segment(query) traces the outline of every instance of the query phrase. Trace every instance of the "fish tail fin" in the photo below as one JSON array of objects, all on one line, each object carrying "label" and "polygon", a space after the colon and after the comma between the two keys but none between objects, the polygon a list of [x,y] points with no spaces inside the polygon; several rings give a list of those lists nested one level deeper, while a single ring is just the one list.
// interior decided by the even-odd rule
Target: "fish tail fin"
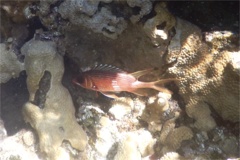
[{"label": "fish tail fin", "polygon": [[156,90],[162,92],[170,94],[171,94],[173,93],[169,90],[163,87],[162,84],[163,84],[174,81],[179,81],[179,79],[171,78],[167,79],[163,79],[153,82],[151,82],[151,88]]}]

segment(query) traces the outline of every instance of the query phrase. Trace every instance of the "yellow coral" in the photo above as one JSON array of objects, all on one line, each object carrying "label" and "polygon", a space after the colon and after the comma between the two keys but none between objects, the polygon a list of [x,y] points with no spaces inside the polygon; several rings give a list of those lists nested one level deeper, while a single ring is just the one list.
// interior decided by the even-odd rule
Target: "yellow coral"
[{"label": "yellow coral", "polygon": [[[75,118],[75,112],[72,100],[70,95],[68,91],[61,83],[61,81],[64,69],[62,57],[56,53],[56,46],[54,42],[47,42],[35,40],[33,39],[25,44],[22,49],[22,52],[25,53],[25,64],[27,75],[27,84],[30,95],[30,101],[26,103],[23,108],[23,112],[25,120],[30,123],[33,128],[36,129],[39,138],[40,150],[46,154],[48,158],[53,160],[62,158],[65,159],[69,159],[70,155],[61,146],[64,140],[68,140],[71,144],[73,148],[80,150],[84,150],[87,142],[87,138],[86,134],[78,124]],[[44,103],[44,108],[40,109],[37,105],[33,104],[36,94],[37,89],[38,90],[40,81],[45,72],[45,71],[49,71],[51,75],[50,84],[50,89],[46,94],[46,99]]]}]

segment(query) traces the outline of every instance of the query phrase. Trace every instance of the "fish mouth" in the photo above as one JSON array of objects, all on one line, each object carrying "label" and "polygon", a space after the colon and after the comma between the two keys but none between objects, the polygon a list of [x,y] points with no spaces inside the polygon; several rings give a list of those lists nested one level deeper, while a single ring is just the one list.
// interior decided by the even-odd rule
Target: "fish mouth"
[{"label": "fish mouth", "polygon": [[76,84],[76,82],[77,84],[76,79],[72,79],[72,83]]},{"label": "fish mouth", "polygon": [[75,77],[73,80],[72,78],[72,83],[77,85],[81,85],[80,84]]},{"label": "fish mouth", "polygon": [[74,83],[78,85],[83,84],[85,80],[84,76],[81,74],[80,75],[74,76],[72,78],[72,83]]}]

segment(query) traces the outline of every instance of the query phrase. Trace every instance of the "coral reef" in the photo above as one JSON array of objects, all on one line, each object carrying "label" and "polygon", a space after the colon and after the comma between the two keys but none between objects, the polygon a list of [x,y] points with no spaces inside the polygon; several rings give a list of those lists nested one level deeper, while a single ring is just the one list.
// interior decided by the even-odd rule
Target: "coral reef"
[{"label": "coral reef", "polygon": [[179,92],[183,97],[186,103],[186,110],[189,116],[192,117],[196,120],[195,126],[202,130],[209,130],[214,128],[217,125],[210,115],[211,111],[208,107],[212,107],[224,120],[235,122],[239,121],[239,97],[238,99],[239,91],[239,81],[238,66],[235,59],[239,59],[239,53],[237,45],[234,40],[236,36],[228,32],[224,33],[216,33],[206,36],[207,42],[204,42],[199,28],[187,22],[177,18],[176,34],[171,41],[168,50],[168,54],[166,58],[167,62],[171,62],[177,59],[177,64],[168,70],[169,74],[182,79],[181,81],[177,83],[179,87]]},{"label": "coral reef", "polygon": [[[39,138],[39,143],[41,151],[46,154],[49,159],[57,159],[65,157],[65,159],[70,159],[69,154],[65,149],[61,146],[64,140],[69,141],[72,147],[77,149],[81,151],[85,148],[87,142],[87,138],[85,133],[80,126],[76,122],[74,114],[75,112],[71,97],[67,89],[61,85],[62,76],[64,71],[63,64],[63,60],[61,56],[57,54],[56,48],[56,44],[53,42],[36,40],[32,39],[23,46],[21,50],[25,55],[25,68],[28,76],[27,81],[28,90],[30,95],[29,102],[26,103],[23,109],[23,112],[25,120],[30,123],[33,128],[37,131]],[[45,101],[38,102],[35,97],[40,96],[36,92],[41,89],[43,91],[41,82],[46,72],[50,72],[50,77],[47,78],[50,84],[49,89],[46,93]],[[39,108],[44,105],[43,109]]]},{"label": "coral reef", "polygon": [[[138,0],[120,1],[104,0],[86,1],[82,0],[78,1],[77,0],[60,2],[56,0],[52,1],[40,1],[39,12],[40,10],[40,16],[43,22],[48,28],[52,29],[61,28],[61,26],[58,26],[59,22],[56,22],[56,18],[61,23],[66,20],[72,24],[78,26],[82,26],[92,30],[96,33],[101,33],[105,36],[109,38],[116,39],[126,29],[128,24],[127,22],[128,18],[134,24],[140,21],[142,17],[150,13],[152,9],[152,2],[149,0]],[[54,5],[57,4],[53,10],[51,5]],[[134,12],[135,8],[139,8],[139,11],[135,11]]]},{"label": "coral reef", "polygon": [[141,155],[137,148],[137,146],[136,137],[134,135],[128,134],[128,136],[127,134],[125,138],[120,141],[118,145],[118,149],[117,153],[114,158],[114,160],[119,160],[123,159],[130,160],[132,159],[141,160]]},{"label": "coral reef", "polygon": [[[22,130],[15,134],[16,135],[6,137],[0,140],[0,147],[1,149],[0,154],[0,158],[5,160],[6,159],[25,159],[40,160],[36,153],[36,149],[34,145],[33,144],[27,145],[25,143],[23,139],[23,137],[26,137],[28,133],[33,134],[32,132],[26,130]],[[28,137],[27,140],[28,141],[34,141],[33,137]],[[26,143],[30,144],[28,142]]]},{"label": "coral reef", "polygon": [[12,48],[8,48],[6,44],[2,43],[0,45],[0,74],[1,72],[0,79],[0,83],[4,83],[11,79],[11,78],[15,78],[19,76],[19,74],[23,69],[24,71],[24,64],[18,61],[16,56]]},{"label": "coral reef", "polygon": [[157,46],[158,46],[163,43],[167,44],[169,42],[171,33],[171,28],[172,30],[176,23],[175,17],[170,13],[166,7],[166,5],[164,2],[157,4],[154,9],[157,15],[152,18],[147,20],[144,24],[144,30],[151,40],[154,45]]},{"label": "coral reef", "polygon": [[17,23],[22,23],[26,22],[27,19],[26,18],[24,14],[24,11],[27,6],[27,4],[28,6],[30,2],[31,4],[31,0],[29,1],[19,0],[21,1],[1,1],[1,14],[4,9],[6,11],[8,16],[5,18],[10,18],[12,22]]},{"label": "coral reef", "polygon": [[175,117],[174,113],[175,111],[179,111],[179,109],[178,107],[174,107],[174,105],[170,105],[169,102],[171,98],[171,95],[169,94],[159,93],[158,95],[153,97],[149,98],[147,107],[146,107],[144,111],[141,115],[141,119],[147,122],[148,124],[148,130],[152,132],[160,131],[162,130],[162,126],[165,121],[170,118],[174,118]]},{"label": "coral reef", "polygon": [[[224,159],[239,157],[239,89],[240,67],[239,36],[229,31],[209,31],[203,34],[201,28],[172,14],[174,10],[169,6],[178,2],[161,2],[149,0],[56,0],[24,1],[13,2],[2,1],[0,7],[1,14],[0,55],[1,88],[5,93],[1,94],[1,108],[0,127],[0,159],[64,159],[68,160],[83,159],[100,160],[113,159],[117,160],[126,159]],[[152,72],[138,79],[142,81],[156,81],[162,78],[175,78],[176,81],[165,85],[174,93],[168,94],[146,89],[149,97],[142,97],[124,92],[117,94],[122,98],[112,99],[108,98],[89,90],[73,85],[72,78],[82,70],[96,64],[108,64],[116,66],[130,73],[149,68],[155,68]],[[33,127],[33,131],[24,123],[23,127],[14,122],[22,118]],[[16,145],[17,151],[12,148],[11,144]],[[191,8],[184,13],[191,13]],[[19,131],[22,127],[29,129]],[[225,2],[231,6],[233,2]],[[210,11],[206,6],[203,10]],[[18,114],[21,109],[24,114]],[[210,14],[207,20],[212,19]],[[235,19],[232,25],[236,26]],[[223,8],[221,14],[225,15]],[[237,14],[234,12],[228,15]]]},{"label": "coral reef", "polygon": [[5,129],[3,120],[1,118],[0,120],[0,141],[2,141],[7,135],[6,129]]},{"label": "coral reef", "polygon": [[[133,101],[132,99],[128,98],[121,98],[114,101],[112,108],[118,107],[119,109],[130,108],[131,111],[129,112],[120,113],[120,117],[115,115],[119,114],[114,111],[116,110],[109,110],[108,114],[104,113],[97,105],[91,102],[83,102],[81,105],[81,109],[78,114],[80,122],[84,124],[86,128],[88,128],[89,135],[91,135],[93,139],[97,139],[93,142],[92,142],[88,148],[88,159],[114,159],[118,160],[123,159],[140,159],[154,154],[154,150],[153,147],[156,141],[150,132],[141,128],[139,130],[136,126],[138,123],[137,117],[141,114],[145,106],[145,105],[140,103],[137,99]],[[112,119],[112,114],[119,118],[117,119]]]},{"label": "coral reef", "polygon": [[183,157],[176,152],[170,152],[166,153],[162,158],[161,156],[160,160],[171,160],[176,159],[181,160],[185,158]]},{"label": "coral reef", "polygon": [[24,11],[27,6],[28,6],[28,2],[18,2],[14,3],[10,1],[1,1],[0,16],[1,16],[0,31],[0,39],[1,43],[5,42],[6,46],[6,48],[10,49],[15,55],[16,53],[17,58],[20,62],[24,62],[23,61],[24,56],[20,53],[20,49],[25,42],[29,35],[29,31],[26,25],[27,21],[27,20],[24,15]]},{"label": "coral reef", "polygon": [[145,120],[148,124],[148,130],[154,133],[155,132],[161,132],[159,136],[158,142],[161,144],[159,145],[160,151],[159,155],[163,155],[168,152],[175,151],[180,148],[182,141],[186,140],[190,140],[193,136],[193,132],[190,128],[183,125],[179,126],[176,126],[176,120],[184,116],[180,113],[182,112],[180,108],[178,107],[177,102],[174,102],[171,98],[171,94],[159,93],[156,97],[152,97],[148,101],[148,105],[141,116],[142,120]]},{"label": "coral reef", "polygon": [[124,159],[129,160],[133,159],[140,160],[143,158],[153,154],[154,152],[153,147],[156,141],[156,140],[153,139],[151,134],[147,131],[142,130],[138,130],[138,131],[126,133],[124,136],[124,133],[120,141],[118,142],[117,153],[114,157],[114,160],[120,160]]},{"label": "coral reef", "polygon": [[[152,47],[151,43],[149,39],[143,31],[143,28],[138,25],[133,26],[129,27],[120,35],[117,40],[110,40],[104,36],[100,36],[91,31],[87,29],[74,27],[70,28],[66,31],[65,36],[64,43],[69,57],[77,61],[80,68],[90,66],[95,64],[96,62],[101,64],[111,64],[129,72],[133,72],[135,71],[153,67],[159,67],[159,68],[163,65],[162,56],[165,50],[166,50],[164,45],[158,48]],[[131,47],[133,46],[139,46],[137,47]],[[153,80],[152,78],[148,80]],[[94,46],[94,49],[91,47]],[[156,77],[151,77],[155,78],[156,81]]]},{"label": "coral reef", "polygon": [[59,12],[63,18],[68,19],[69,19],[71,23],[80,26],[84,26],[93,30],[93,31],[97,33],[101,33],[106,36],[113,39],[116,39],[118,35],[119,35],[126,29],[127,25],[127,24],[123,18],[114,16],[108,8],[102,7],[99,12],[98,9],[98,4],[102,1],[106,3],[106,2],[110,2],[109,0],[89,1],[79,1],[75,0],[77,1],[66,1],[62,3],[59,7]]},{"label": "coral reef", "polygon": [[160,136],[160,143],[164,145],[164,146],[161,151],[163,154],[171,151],[175,151],[180,148],[182,141],[186,140],[190,140],[193,136],[193,133],[189,127],[183,126],[177,128],[173,128],[175,127],[175,122],[171,120],[170,120],[166,122],[165,122],[163,126],[161,135]]},{"label": "coral reef", "polygon": [[149,14],[151,12],[152,8],[152,2],[149,0],[137,0],[135,1],[131,0],[127,0],[127,4],[131,7],[133,8],[135,7],[139,7],[142,9],[138,12],[140,13],[136,15],[132,15],[130,18],[131,22],[134,23],[138,22],[143,16]]},{"label": "coral reef", "polygon": [[129,114],[130,114],[133,108],[131,108],[135,105],[133,104],[134,102],[130,99],[121,98],[112,102],[112,107],[110,108],[108,112],[112,115],[115,116],[113,117],[119,120],[122,119],[124,115]]}]

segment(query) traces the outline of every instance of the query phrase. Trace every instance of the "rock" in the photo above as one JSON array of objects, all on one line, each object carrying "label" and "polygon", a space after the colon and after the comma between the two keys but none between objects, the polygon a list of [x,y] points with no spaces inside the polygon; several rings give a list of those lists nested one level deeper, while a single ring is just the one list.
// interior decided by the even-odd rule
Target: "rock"
[{"label": "rock", "polygon": [[7,136],[7,132],[4,126],[4,123],[2,119],[0,117],[0,142]]},{"label": "rock", "polygon": [[124,134],[118,143],[117,152],[115,156],[114,155],[114,160],[123,160],[121,159],[130,160],[134,159],[138,160],[139,159],[140,160],[145,157],[147,157],[153,154],[154,152],[154,151],[153,147],[156,141],[149,132],[142,129],[137,131],[131,132],[127,132],[129,133]]},{"label": "rock", "polygon": [[142,115],[141,114],[141,119],[147,122],[148,124],[148,130],[152,132],[161,131],[163,125],[165,121],[166,121],[173,118],[178,118],[174,116],[179,114],[180,109],[177,104],[175,107],[176,102],[174,103],[172,103],[171,96],[171,94],[164,93],[160,92],[157,96],[151,97],[150,97],[148,101],[148,105],[146,106],[144,111]]},{"label": "rock", "polygon": [[163,154],[165,155],[161,157],[160,160],[182,160],[185,158],[183,157],[176,152],[169,152],[165,154]]},{"label": "rock", "polygon": [[[220,35],[216,33],[212,35],[211,39],[209,35],[207,38],[208,43],[211,42],[210,45],[203,41],[200,29],[197,27],[187,22],[177,18],[176,33],[169,45],[168,54],[166,57],[168,63],[178,60],[175,66],[169,69],[169,74],[178,78],[183,78],[177,84],[179,88],[180,94],[184,99],[187,104],[186,109],[188,115],[196,120],[195,126],[199,129],[207,131],[212,129],[217,125],[210,114],[209,106],[214,108],[215,111],[225,120],[229,120],[233,122],[239,121],[239,102],[238,98],[239,92],[238,85],[239,87],[239,75],[237,71],[233,66],[238,66],[232,58],[237,56],[236,52],[239,53],[236,43],[228,43],[232,41],[234,35],[226,32],[226,35],[222,34]],[[229,46],[231,46],[231,50],[237,50],[233,52],[229,50]]]},{"label": "rock", "polygon": [[22,139],[26,133],[27,135],[30,131],[25,130],[21,130],[16,134],[12,136],[7,137],[2,140],[0,144],[0,159],[4,159],[2,160],[9,159],[27,159],[36,160],[40,160],[36,153],[36,150],[33,145],[31,146],[26,146],[22,140]]},{"label": "rock", "polygon": [[118,146],[117,153],[114,157],[114,160],[121,160],[125,159],[126,160],[130,160],[134,159],[137,160],[141,160],[141,155],[137,147],[137,140],[135,136],[131,134],[127,134],[119,143]]},{"label": "rock", "polygon": [[29,131],[28,130],[25,134],[24,132],[22,139],[24,144],[29,147],[35,144],[36,142],[36,138],[33,132]]},{"label": "rock", "polygon": [[112,106],[109,110],[109,113],[113,115],[116,119],[120,120],[124,117],[123,116],[131,113],[133,106],[133,101],[129,98],[120,98],[122,99],[118,99],[114,101],[113,100]]},{"label": "rock", "polygon": [[149,0],[127,0],[128,5],[133,8],[134,7],[139,7],[142,9],[138,12],[140,13],[136,15],[132,15],[130,18],[131,22],[134,23],[138,22],[143,16],[149,14],[151,12],[152,8],[152,2]]},{"label": "rock", "polygon": [[[71,143],[72,147],[77,149],[81,151],[85,148],[87,142],[87,138],[86,134],[76,121],[75,116],[75,111],[71,97],[68,91],[61,83],[62,76],[64,71],[63,60],[61,56],[57,54],[56,48],[56,44],[53,42],[49,42],[37,40],[32,39],[23,46],[21,50],[25,55],[25,66],[28,77],[27,78],[27,85],[29,92],[30,96],[29,101],[24,105],[23,110],[24,118],[26,122],[30,123],[33,128],[37,131],[39,140],[40,150],[46,154],[48,158],[53,160],[65,157],[69,157],[66,159],[70,159],[69,153],[61,147],[63,140],[67,140]],[[37,94],[39,89],[45,92],[46,95]],[[45,97],[40,101],[36,100],[40,95]],[[48,83],[51,86],[47,86]]]},{"label": "rock", "polygon": [[20,72],[24,70],[24,64],[18,61],[17,58],[17,57],[12,49],[7,49],[7,46],[5,44],[1,43],[0,46],[0,75],[0,83],[5,83],[12,78],[14,78],[18,77]]},{"label": "rock", "polygon": [[[26,69],[29,98],[23,108],[24,119],[36,130],[36,137],[29,131],[19,131],[15,136],[7,137],[6,130],[11,130],[0,122],[0,159],[35,159],[37,153],[41,152],[45,159],[62,159],[66,160],[85,159],[95,160],[120,159],[225,159],[238,156],[237,148],[239,144],[238,131],[239,103],[239,78],[240,74],[239,41],[238,35],[228,31],[217,31],[202,33],[201,29],[187,21],[173,16],[169,10],[173,6],[172,13],[182,18],[182,14],[177,14],[180,3],[172,2],[160,2],[149,0],[130,0],[124,1],[114,0],[41,0],[37,2],[33,1],[21,2],[1,2],[1,32],[0,39],[3,44],[0,51],[6,54],[0,64],[0,74],[8,78],[3,78],[6,82],[13,77],[17,77],[19,72]],[[173,91],[173,95],[150,90],[144,90],[150,97],[142,97],[123,92],[118,94],[123,98],[113,100],[85,89],[72,85],[71,76],[79,73],[80,69],[89,67],[96,63],[114,65],[130,73],[149,68],[156,68],[153,72],[139,78],[140,81],[155,81],[165,77],[179,79],[167,86]],[[187,8],[182,12],[189,17],[189,13],[194,13],[191,17],[201,16],[203,9],[207,13],[211,13],[207,6],[218,6],[217,3],[207,2],[196,4],[206,7],[191,8],[193,3],[185,2]],[[213,30],[212,20],[217,19],[214,13],[219,13],[221,17],[226,17],[226,10],[219,12],[214,12],[201,23],[197,17],[195,22]],[[218,24],[237,28],[239,22],[229,16],[230,25],[226,24]],[[7,98],[6,102],[8,105],[3,107],[3,115],[7,116],[5,108],[9,105],[14,106]],[[228,2],[226,8],[235,9],[233,2]],[[10,100],[21,97],[19,94],[9,95]],[[23,90],[23,82],[17,79],[16,84]],[[219,125],[223,118],[227,124],[225,128]],[[22,56],[24,63],[17,64],[19,56]],[[40,33],[39,28],[49,32]],[[230,15],[237,14],[233,9]],[[226,22],[221,19],[213,22]],[[35,36],[31,41],[25,42],[33,37],[35,31]],[[74,107],[79,110],[76,115]],[[165,67],[166,62],[171,64]],[[8,124],[8,119],[3,120]],[[231,122],[235,122],[233,128]],[[22,47],[22,52],[18,51]]]},{"label": "rock", "polygon": [[[119,35],[126,29],[127,25],[126,21],[121,17],[117,17],[111,13],[111,12],[108,8],[102,7],[99,11],[98,9],[98,5],[101,1],[105,0],[87,1],[82,1],[75,0],[73,1],[66,1],[62,3],[59,7],[59,12],[63,18],[68,19],[69,19],[71,23],[79,26],[83,26],[89,28],[95,32],[97,33],[101,33],[106,36],[113,39],[116,39],[118,35]],[[104,1],[106,2],[110,2],[109,0]]]},{"label": "rock", "polygon": [[144,25],[144,30],[149,38],[151,39],[152,43],[156,46],[158,46],[163,43],[167,44],[167,41],[168,43],[170,39],[169,34],[171,29],[175,26],[176,22],[175,17],[167,10],[166,5],[166,4],[162,2],[157,4],[154,9],[157,14],[157,15],[152,18],[147,20]]}]

